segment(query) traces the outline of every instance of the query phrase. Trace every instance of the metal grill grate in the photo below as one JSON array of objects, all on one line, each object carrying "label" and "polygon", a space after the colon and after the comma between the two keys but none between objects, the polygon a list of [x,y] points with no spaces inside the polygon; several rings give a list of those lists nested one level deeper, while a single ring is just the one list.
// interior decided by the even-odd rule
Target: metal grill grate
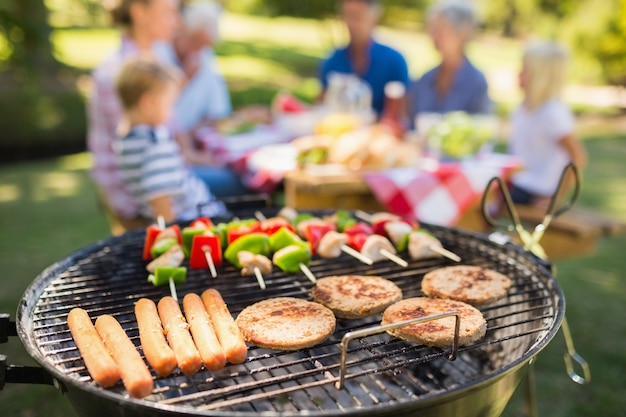
[{"label": "metal grill grate", "polygon": [[[509,276],[515,282],[506,300],[481,309],[487,320],[488,329],[485,338],[473,345],[460,348],[455,362],[446,360],[449,349],[440,350],[403,342],[384,333],[360,339],[350,344],[346,385],[341,391],[334,386],[339,374],[340,340],[345,333],[379,324],[380,316],[357,320],[338,320],[335,335],[317,347],[296,352],[276,352],[251,346],[247,362],[240,365],[230,365],[217,372],[202,370],[191,377],[176,372],[166,379],[155,375],[155,389],[147,401],[168,405],[177,410],[236,412],[274,412],[287,413],[348,411],[365,407],[412,402],[434,398],[475,385],[523,361],[558,328],[557,317],[563,306],[560,290],[551,275],[533,259],[511,247],[502,247],[480,237],[450,229],[427,226],[448,248],[461,256],[464,263],[492,268]],[[114,314],[136,346],[140,345],[133,307],[136,300],[145,296],[156,301],[169,293],[167,287],[155,288],[146,281],[145,263],[141,259],[143,233],[139,231],[101,242],[52,266],[40,276],[38,287],[30,289],[34,298],[29,320],[22,319],[28,341],[41,356],[39,361],[64,375],[104,391],[91,380],[67,328],[66,316],[73,307],[83,307],[93,319],[102,314]],[[301,274],[291,275],[275,272],[266,277],[267,289],[261,292],[254,277],[241,277],[238,270],[228,265],[219,269],[218,279],[211,278],[208,271],[190,270],[186,282],[178,287],[179,297],[189,292],[200,293],[210,286],[219,290],[234,315],[250,304],[269,297],[286,296],[308,298],[312,284]],[[408,268],[402,268],[390,262],[382,262],[367,266],[343,254],[337,261],[314,260],[310,267],[317,277],[347,274],[380,275],[396,283],[407,297],[422,295],[420,291],[421,278],[427,271],[450,264],[446,259],[411,261]],[[120,383],[106,390],[125,398],[125,391]]]}]

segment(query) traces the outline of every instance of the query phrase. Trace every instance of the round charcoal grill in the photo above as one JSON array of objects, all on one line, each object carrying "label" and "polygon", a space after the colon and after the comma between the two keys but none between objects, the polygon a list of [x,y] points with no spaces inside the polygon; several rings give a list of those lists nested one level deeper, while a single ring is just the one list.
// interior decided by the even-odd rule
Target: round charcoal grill
[{"label": "round charcoal grill", "polygon": [[[558,331],[564,314],[564,296],[553,276],[534,258],[512,245],[501,246],[482,236],[445,228],[423,225],[443,242],[444,246],[462,256],[463,264],[484,266],[506,274],[515,282],[506,299],[481,309],[487,320],[487,336],[474,344],[459,348],[455,360],[448,360],[453,349],[436,349],[401,341],[383,332],[354,340],[348,346],[344,388],[335,387],[340,373],[341,339],[346,333],[377,326],[381,316],[357,320],[338,320],[336,330],[329,340],[316,347],[295,352],[280,352],[251,347],[246,362],[213,372],[204,369],[190,377],[177,371],[166,379],[155,375],[154,393],[141,400],[129,398],[121,382],[108,390],[95,384],[88,374],[66,324],[67,313],[74,307],[83,307],[93,319],[102,314],[114,314],[141,352],[136,321],[133,313],[134,303],[143,296],[156,301],[169,294],[168,287],[154,287],[146,281],[145,263],[141,259],[144,234],[141,230],[105,240],[77,252],[46,269],[27,289],[19,306],[16,323],[19,336],[30,355],[52,376],[81,416],[159,416],[182,415],[224,416],[333,415],[365,415],[478,416],[496,416],[501,414],[530,362]],[[234,316],[250,304],[269,297],[290,296],[309,299],[312,284],[303,274],[285,274],[277,270],[266,277],[267,290],[260,290],[254,277],[243,277],[232,265],[218,269],[218,279],[213,279],[205,270],[189,270],[187,282],[177,287],[180,298],[189,292],[200,293],[210,286],[219,290]],[[445,258],[411,261],[406,269],[386,261],[367,266],[346,255],[334,260],[314,259],[309,267],[317,277],[348,274],[380,275],[401,286],[405,298],[421,295],[420,284],[425,272],[453,263]]]}]

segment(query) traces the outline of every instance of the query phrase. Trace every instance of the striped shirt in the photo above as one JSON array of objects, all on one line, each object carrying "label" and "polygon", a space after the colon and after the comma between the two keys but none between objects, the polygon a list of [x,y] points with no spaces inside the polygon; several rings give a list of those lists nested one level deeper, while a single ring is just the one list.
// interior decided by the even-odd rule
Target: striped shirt
[{"label": "striped shirt", "polygon": [[208,216],[224,214],[225,210],[221,202],[215,201],[207,187],[198,177],[194,176],[184,163],[179,147],[166,127],[152,127],[145,125],[139,125],[133,127],[125,137],[116,140],[113,147],[116,157],[117,164],[125,187],[138,206],[141,215],[151,218],[155,217],[149,203],[154,198],[170,195],[174,213],[179,220],[191,220],[199,215],[198,206],[213,200],[214,202],[206,206],[202,214]]}]

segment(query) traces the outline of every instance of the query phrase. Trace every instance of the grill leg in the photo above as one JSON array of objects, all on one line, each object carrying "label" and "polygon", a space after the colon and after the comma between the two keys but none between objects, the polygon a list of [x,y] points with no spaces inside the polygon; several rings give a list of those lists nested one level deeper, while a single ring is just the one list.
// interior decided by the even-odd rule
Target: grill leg
[{"label": "grill leg", "polygon": [[528,417],[538,417],[537,410],[536,386],[535,373],[535,369],[534,360],[531,360],[529,364],[525,378],[524,385],[525,400],[524,409],[525,415]]}]

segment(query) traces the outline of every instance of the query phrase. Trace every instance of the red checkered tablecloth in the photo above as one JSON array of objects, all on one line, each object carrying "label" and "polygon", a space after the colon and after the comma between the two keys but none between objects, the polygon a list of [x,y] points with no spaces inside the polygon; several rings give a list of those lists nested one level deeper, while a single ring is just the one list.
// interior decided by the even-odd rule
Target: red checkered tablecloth
[{"label": "red checkered tablecloth", "polygon": [[465,212],[479,201],[489,180],[496,175],[507,179],[512,172],[520,167],[520,161],[513,156],[501,154],[487,154],[475,158],[452,162],[438,162],[434,160],[426,160],[420,168],[409,167],[364,174],[364,179],[377,199],[388,211],[401,215],[414,217],[424,222],[446,226],[453,226]]}]

